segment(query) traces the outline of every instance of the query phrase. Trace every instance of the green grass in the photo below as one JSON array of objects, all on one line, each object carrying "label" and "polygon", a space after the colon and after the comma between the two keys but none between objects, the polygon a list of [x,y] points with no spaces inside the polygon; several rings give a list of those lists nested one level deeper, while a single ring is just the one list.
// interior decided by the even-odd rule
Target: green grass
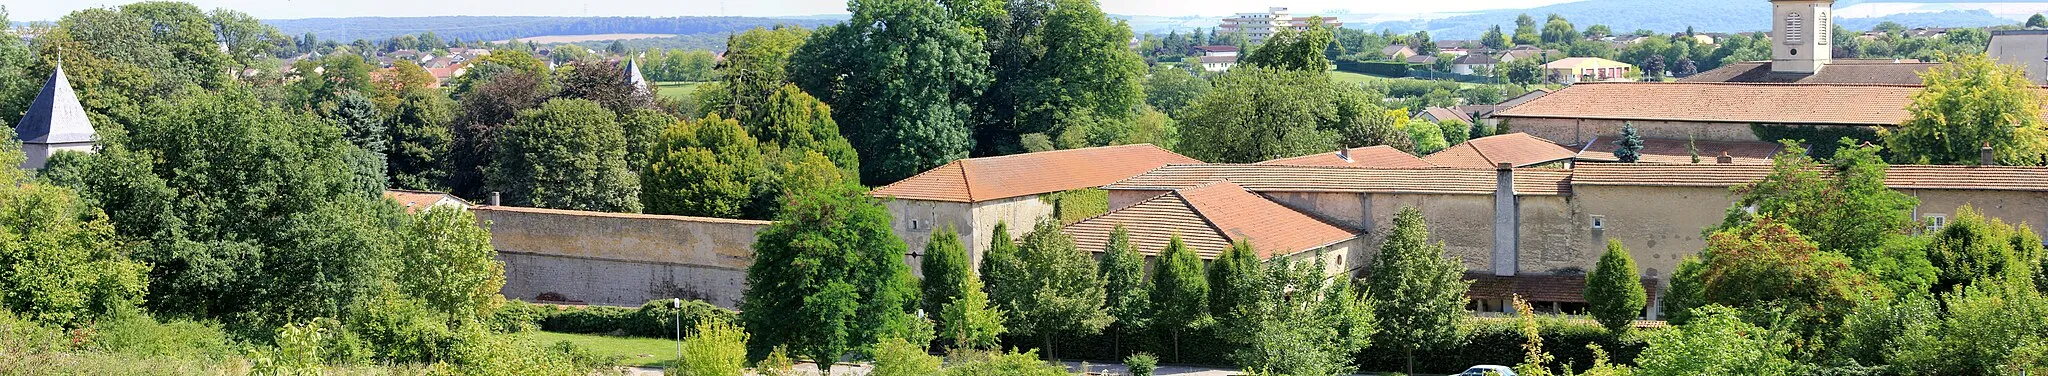
[{"label": "green grass", "polygon": [[586,334],[574,334],[537,331],[529,331],[515,334],[545,344],[549,344],[561,341],[568,341],[602,356],[619,358],[618,365],[627,366],[661,366],[673,361],[676,355],[677,344],[674,340],[642,337],[626,337]]},{"label": "green grass", "polygon": [[[1330,73],[1331,78],[1337,82],[1355,85],[1385,80],[1422,80],[1422,79],[1410,77],[1404,78],[1392,78],[1351,72],[1331,70]],[[1477,87],[1483,85],[1471,83],[1459,83],[1460,87],[1467,88]]]},{"label": "green grass", "polygon": [[662,97],[687,100],[690,96],[703,82],[656,82],[659,87],[658,95]]}]

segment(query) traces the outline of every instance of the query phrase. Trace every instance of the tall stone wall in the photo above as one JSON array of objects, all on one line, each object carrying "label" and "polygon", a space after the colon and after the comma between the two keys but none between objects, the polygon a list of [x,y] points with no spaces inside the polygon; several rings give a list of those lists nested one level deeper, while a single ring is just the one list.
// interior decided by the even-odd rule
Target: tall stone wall
[{"label": "tall stone wall", "polygon": [[500,292],[508,298],[533,301],[545,295],[571,301],[602,305],[637,306],[649,300],[677,297],[702,300],[727,308],[737,307],[744,288],[745,274],[753,259],[751,246],[757,235],[770,222],[711,218],[590,212],[497,206],[482,206],[471,209],[492,231],[492,244],[506,264],[506,284]]}]

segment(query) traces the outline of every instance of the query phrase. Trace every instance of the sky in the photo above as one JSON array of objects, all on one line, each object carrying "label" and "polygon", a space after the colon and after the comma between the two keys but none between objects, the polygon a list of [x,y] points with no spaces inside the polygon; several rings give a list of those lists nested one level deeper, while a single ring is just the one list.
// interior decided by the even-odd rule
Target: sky
[{"label": "sky", "polygon": [[[795,16],[845,13],[845,0],[428,0],[184,0],[205,9],[226,8],[239,10],[263,19],[375,16],[654,16]],[[1102,0],[1104,11],[1114,14],[1166,16],[1218,16],[1241,12],[1260,12],[1271,6],[1289,6],[1297,13],[1344,10],[1354,13],[1417,14],[1532,7],[1566,2],[1570,0],[1467,0],[1445,1],[1383,0],[1277,0],[1262,2],[1235,0]],[[14,21],[42,21],[55,20],[76,9],[125,4],[134,1],[84,0],[0,0]]]}]

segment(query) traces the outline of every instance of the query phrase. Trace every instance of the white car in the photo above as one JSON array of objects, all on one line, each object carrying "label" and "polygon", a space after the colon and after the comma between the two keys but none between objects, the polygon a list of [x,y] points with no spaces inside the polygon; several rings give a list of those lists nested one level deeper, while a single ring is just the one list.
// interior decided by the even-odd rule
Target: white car
[{"label": "white car", "polygon": [[1469,368],[1455,376],[1519,376],[1510,368],[1505,366],[1493,365],[1477,365]]}]

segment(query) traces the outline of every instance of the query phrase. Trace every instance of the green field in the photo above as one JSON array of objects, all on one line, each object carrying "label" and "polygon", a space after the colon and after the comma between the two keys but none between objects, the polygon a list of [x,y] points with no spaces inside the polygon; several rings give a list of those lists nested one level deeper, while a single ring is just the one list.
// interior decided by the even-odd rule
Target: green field
[{"label": "green field", "polygon": [[[1370,82],[1385,80],[1422,80],[1418,78],[1393,78],[1363,74],[1354,72],[1338,71],[1332,70],[1330,73],[1331,78],[1337,82],[1351,84],[1362,84]],[[1460,87],[1469,88],[1483,85],[1471,83],[1459,83]]]},{"label": "green field", "polygon": [[704,82],[657,82],[656,84],[659,88],[658,95],[662,97],[686,100]]},{"label": "green field", "polygon": [[549,344],[566,340],[602,356],[619,357],[618,365],[627,366],[659,366],[672,361],[676,357],[677,344],[674,340],[639,337],[626,337],[584,334],[573,334],[538,331],[530,331],[515,334],[545,344]]}]

